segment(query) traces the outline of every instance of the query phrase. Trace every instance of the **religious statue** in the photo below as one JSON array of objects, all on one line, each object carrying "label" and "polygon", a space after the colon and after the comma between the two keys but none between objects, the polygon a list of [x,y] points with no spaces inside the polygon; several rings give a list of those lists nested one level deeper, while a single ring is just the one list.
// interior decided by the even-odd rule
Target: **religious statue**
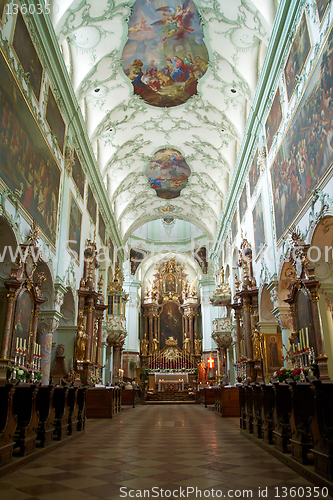
[{"label": "religious statue", "polygon": [[255,327],[252,334],[253,354],[253,358],[256,360],[260,360],[264,357],[262,355],[261,336],[260,332],[257,327]]},{"label": "religious statue", "polygon": [[155,334],[155,336],[152,340],[152,354],[157,354],[159,350],[159,342]]},{"label": "religious statue", "polygon": [[195,334],[194,345],[194,355],[198,356],[201,355],[202,349],[202,340],[201,340],[197,338],[197,334]]},{"label": "religious statue", "polygon": [[82,361],[84,360],[86,344],[86,335],[84,331],[83,320],[83,319],[80,315],[79,319],[77,331],[77,336],[75,350],[75,360],[78,361]]},{"label": "religious statue", "polygon": [[146,337],[146,333],[145,332],[144,337],[141,341],[141,355],[143,356],[147,356],[148,354],[148,347],[149,343]]},{"label": "religious statue", "polygon": [[190,354],[190,339],[187,337],[185,337],[183,343],[183,351],[189,354]]},{"label": "religious statue", "polygon": [[224,269],[222,265],[220,272],[220,284],[224,283],[225,275]]},{"label": "religious statue", "polygon": [[188,297],[195,297],[196,295],[196,289],[195,285],[197,278],[196,276],[192,281],[188,288]]}]

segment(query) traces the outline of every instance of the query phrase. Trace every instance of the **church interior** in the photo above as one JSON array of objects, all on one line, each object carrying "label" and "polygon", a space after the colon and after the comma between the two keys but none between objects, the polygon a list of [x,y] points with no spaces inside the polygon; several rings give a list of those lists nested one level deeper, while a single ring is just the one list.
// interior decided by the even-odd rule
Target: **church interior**
[{"label": "church interior", "polygon": [[331,0],[217,0],[0,0],[0,493],[2,500],[90,500],[132,497],[175,498],[221,497],[238,498],[333,498],[333,8]]}]

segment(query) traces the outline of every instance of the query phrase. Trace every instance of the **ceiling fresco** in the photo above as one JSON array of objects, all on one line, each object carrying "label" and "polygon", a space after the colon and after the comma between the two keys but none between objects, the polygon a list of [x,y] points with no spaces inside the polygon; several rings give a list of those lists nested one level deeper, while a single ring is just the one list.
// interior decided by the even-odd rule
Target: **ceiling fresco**
[{"label": "ceiling fresco", "polygon": [[197,82],[206,73],[208,65],[208,53],[203,38],[203,29],[201,25],[197,9],[191,0],[187,0],[180,6],[178,0],[168,0],[168,2],[159,2],[143,0],[137,0],[134,5],[132,14],[128,24],[128,39],[125,45],[122,55],[124,73],[131,81],[134,89],[134,93],[140,95],[145,102],[151,105],[161,107],[170,107],[182,104],[197,92]]},{"label": "ceiling fresco", "polygon": [[[242,139],[246,121],[255,91],[278,4],[276,0],[149,0],[123,1],[117,0],[51,0],[58,9],[51,9],[51,18],[74,90],[86,124],[88,133],[124,242],[142,224],[167,216],[185,220],[197,226],[210,238],[214,237]],[[157,151],[173,149],[183,158],[191,173],[187,180],[176,179],[183,190],[174,197],[156,195],[162,189],[147,180],[146,169]],[[167,187],[165,193],[176,194],[171,179],[160,182]],[[165,177],[156,172],[150,178]],[[138,91],[135,81],[144,84]]]},{"label": "ceiling fresco", "polygon": [[155,190],[158,197],[166,199],[171,199],[179,197],[181,191],[187,185],[187,181],[191,173],[191,171],[185,160],[181,155],[179,151],[172,149],[163,149],[156,152],[154,156],[150,161],[146,168],[145,173],[150,183],[150,187]]}]

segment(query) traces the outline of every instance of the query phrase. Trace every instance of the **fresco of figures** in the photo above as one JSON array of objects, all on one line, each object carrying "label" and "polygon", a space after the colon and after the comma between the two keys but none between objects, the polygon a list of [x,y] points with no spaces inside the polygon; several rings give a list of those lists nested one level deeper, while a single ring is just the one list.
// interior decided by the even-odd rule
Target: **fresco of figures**
[{"label": "fresco of figures", "polygon": [[191,171],[186,162],[179,151],[167,148],[157,151],[154,156],[149,162],[145,170],[145,174],[149,181],[151,188],[155,189],[157,196],[161,198],[170,199],[179,197],[181,190],[186,187]]},{"label": "fresco of figures", "polygon": [[254,233],[255,253],[255,257],[259,254],[265,244],[265,235],[264,220],[263,207],[262,198],[262,194],[260,194],[252,212]]},{"label": "fresco of figures", "polygon": [[[43,69],[34,46],[32,42],[28,31],[20,11],[19,12],[17,18],[13,42],[13,46],[25,72],[28,72],[30,76],[29,80],[37,100],[39,100]],[[0,10],[1,12],[1,5]]]},{"label": "fresco of figures", "polygon": [[260,174],[260,172],[258,164],[258,151],[256,151],[255,155],[250,168],[249,175],[249,179],[250,195],[252,198],[253,193],[258,181]]},{"label": "fresco of figures", "polygon": [[237,210],[236,210],[233,217],[231,225],[231,233],[232,239],[234,239],[238,231],[237,214]]},{"label": "fresco of figures", "polygon": [[55,244],[57,235],[58,206],[59,202],[61,172],[53,157],[50,149],[16,83],[8,66],[2,55],[0,55],[0,151],[0,170],[2,179],[27,211],[36,221],[47,237]]},{"label": "fresco of figures", "polygon": [[273,141],[274,136],[277,132],[281,123],[282,119],[282,110],[280,100],[280,92],[279,88],[278,88],[273,101],[270,111],[265,124],[266,138],[267,148],[269,152]]},{"label": "fresco of figures", "polygon": [[80,248],[81,232],[82,218],[82,214],[71,192],[70,195],[69,217],[68,230],[68,248],[77,260],[81,259],[80,258]]},{"label": "fresco of figures", "polygon": [[239,208],[240,220],[242,220],[244,216],[247,209],[247,199],[246,184],[245,184],[243,189],[242,194],[239,201]]},{"label": "fresco of figures", "polygon": [[58,142],[59,148],[62,153],[64,148],[65,132],[65,127],[66,129],[65,123],[60,112],[52,91],[49,86],[48,92],[48,96],[46,112],[46,119],[49,125],[51,130],[56,137]]},{"label": "fresco of figures", "polygon": [[90,186],[89,184],[88,187],[87,206],[88,213],[90,214],[94,224],[96,223],[97,209],[97,204],[96,202]]},{"label": "fresco of figures", "polygon": [[74,151],[74,163],[72,171],[72,177],[75,184],[80,193],[81,197],[84,198],[85,177],[82,167],[77,155],[76,151]]},{"label": "fresco of figures", "polygon": [[282,236],[310,195],[312,191],[329,168],[333,160],[333,30],[324,46],[318,61],[310,78],[303,96],[272,166],[271,173],[277,241]]},{"label": "fresco of figures", "polygon": [[128,24],[128,40],[124,48],[122,56],[124,73],[131,80],[135,94],[139,95],[150,105],[160,107],[173,107],[184,103],[193,95],[197,93],[197,84],[207,71],[208,63],[208,52],[203,40],[203,31],[197,9],[192,0],[186,0],[182,3],[178,0],[169,0],[163,3],[144,0],[137,0],[134,5],[131,17]]},{"label": "fresco of figures", "polygon": [[284,71],[285,75],[286,85],[288,100],[289,101],[293,92],[295,86],[296,80],[296,76],[300,75],[302,71],[305,62],[310,49],[310,42],[308,30],[306,20],[304,12],[303,14],[300,25],[297,31],[293,42],[290,51],[286,64]]},{"label": "fresco of figures", "polygon": [[320,21],[321,21],[325,13],[327,7],[330,2],[330,0],[316,0],[317,7]]}]

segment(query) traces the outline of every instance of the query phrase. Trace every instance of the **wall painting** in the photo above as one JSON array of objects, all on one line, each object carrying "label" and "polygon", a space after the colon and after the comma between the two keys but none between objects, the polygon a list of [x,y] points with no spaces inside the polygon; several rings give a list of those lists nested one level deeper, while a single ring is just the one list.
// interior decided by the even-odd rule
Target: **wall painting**
[{"label": "wall painting", "polygon": [[52,91],[50,86],[48,90],[48,95],[46,111],[46,119],[48,123],[53,134],[57,137],[58,143],[61,153],[63,153],[64,146],[65,132],[65,127],[66,129],[65,123],[60,112]]},{"label": "wall painting", "polygon": [[301,21],[297,31],[288,56],[284,71],[285,76],[288,101],[289,101],[294,90],[296,81],[296,77],[301,74],[310,49],[310,40],[306,21],[305,14],[303,13]]},{"label": "wall painting", "polygon": [[255,188],[259,179],[260,174],[260,170],[258,164],[258,152],[257,149],[251,165],[249,172],[249,178],[250,196],[252,197]]},{"label": "wall painting", "polygon": [[255,255],[258,256],[258,255],[265,244],[265,234],[264,219],[262,199],[262,194],[260,194],[252,212],[253,224],[254,235],[255,249]]},{"label": "wall painting", "polygon": [[330,167],[333,160],[333,75],[331,70],[333,63],[333,38],[332,29],[324,46],[317,63],[313,71],[299,105],[290,123],[289,127],[271,168],[271,173],[276,231],[276,238],[279,240],[306,201],[317,184]]},{"label": "wall painting", "polygon": [[155,189],[157,196],[164,199],[171,199],[179,197],[181,190],[186,187],[191,171],[186,162],[179,151],[167,148],[157,151],[154,156],[149,162],[145,170],[145,174],[149,181],[151,188]]},{"label": "wall painting", "polygon": [[238,231],[237,216],[237,210],[236,210],[233,217],[231,225],[231,231],[232,239],[233,241]]},{"label": "wall painting", "polygon": [[180,311],[177,303],[173,301],[169,301],[164,304],[163,309],[160,315],[160,350],[165,346],[165,342],[171,335],[177,341],[177,345],[182,349],[183,339],[183,326],[182,315]]},{"label": "wall painting", "polygon": [[265,375],[267,376],[271,375],[276,371],[280,369],[283,365],[282,354],[282,333],[267,334],[263,333],[264,339],[265,361]]},{"label": "wall painting", "polygon": [[106,233],[106,228],[104,220],[101,214],[101,212],[99,212],[99,227],[98,232],[99,230],[99,235],[103,244],[104,245]]},{"label": "wall painting", "polygon": [[1,138],[0,145],[0,171],[2,180],[15,195],[23,206],[36,221],[41,229],[54,245],[56,244],[58,215],[60,190],[61,172],[44,137],[37,124],[1,52],[0,53],[0,134]]},{"label": "wall painting", "polygon": [[327,7],[330,2],[330,0],[316,0],[317,8],[320,21],[321,22],[325,13]]},{"label": "wall painting", "polygon": [[[31,86],[38,101],[39,100],[41,85],[43,69],[34,45],[31,39],[27,28],[21,13],[20,10],[18,13],[13,42],[13,46],[23,68],[26,73],[29,73]],[[0,12],[2,12],[1,4],[0,6]]]},{"label": "wall painting", "polygon": [[82,198],[84,198],[85,177],[82,167],[77,155],[76,151],[74,149],[74,165],[72,171],[72,177],[75,184],[79,191]]},{"label": "wall painting", "polygon": [[97,204],[96,202],[90,186],[89,184],[88,187],[88,191],[87,204],[87,208],[88,212],[93,220],[94,224],[96,223],[97,208]]},{"label": "wall painting", "polygon": [[141,263],[146,257],[147,256],[147,252],[141,249],[137,248],[131,248],[130,251],[130,257],[131,275],[135,275],[137,269]]},{"label": "wall painting", "polygon": [[206,247],[204,246],[203,246],[198,249],[195,250],[191,253],[194,258],[198,263],[203,273],[203,274],[207,274],[208,270],[207,253]]},{"label": "wall painting", "polygon": [[76,260],[80,260],[80,248],[81,232],[82,218],[82,214],[71,192],[70,194],[69,214],[68,235],[68,248],[71,253],[75,256]]},{"label": "wall painting", "polygon": [[19,294],[17,298],[15,307],[14,328],[12,339],[11,353],[14,355],[16,346],[17,338],[22,338],[23,346],[24,348],[24,340],[27,350],[28,347],[32,323],[33,318],[34,304],[31,296],[29,292],[23,289]]},{"label": "wall painting", "polygon": [[140,95],[144,101],[153,106],[162,107],[172,107],[185,103],[192,95],[197,94],[198,81],[203,77],[207,70],[209,59],[208,52],[204,42],[203,27],[196,6],[192,0],[185,0],[182,4],[177,0],[169,0],[161,2],[142,0],[137,0],[134,5],[128,25],[128,38],[122,54],[124,72],[133,84],[134,94]]},{"label": "wall painting", "polygon": [[239,202],[239,208],[240,220],[242,220],[244,216],[247,209],[247,196],[246,185],[245,183]]},{"label": "wall painting", "polygon": [[0,20],[1,20],[3,15],[5,3],[6,3],[6,0],[0,0]]},{"label": "wall painting", "polygon": [[267,148],[269,152],[273,141],[274,136],[277,132],[281,123],[282,119],[282,110],[280,100],[280,92],[279,88],[278,88],[273,101],[267,120],[265,124],[266,138]]}]

